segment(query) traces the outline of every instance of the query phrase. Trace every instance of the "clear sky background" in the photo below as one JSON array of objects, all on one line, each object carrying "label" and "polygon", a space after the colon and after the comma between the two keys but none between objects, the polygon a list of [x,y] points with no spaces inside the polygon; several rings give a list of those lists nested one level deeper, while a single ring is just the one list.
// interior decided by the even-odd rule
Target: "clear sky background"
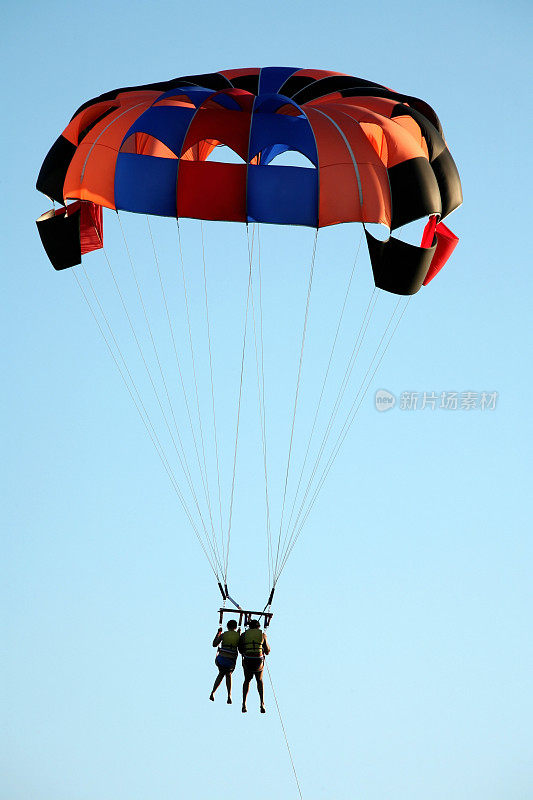
[{"label": "clear sky background", "polygon": [[[533,797],[531,593],[531,264],[527,235],[530,204],[530,9],[526,3],[292,3],[185,4],[94,1],[90,4],[49,2],[2,5],[3,150],[2,187],[2,488],[4,661],[0,800],[152,800],[298,797],[270,687],[266,689],[267,716],[259,715],[254,693],[246,717],[239,710],[240,666],[236,670],[235,705],[207,702],[215,672],[211,642],[217,626],[218,589],[70,274],[54,274],[39,243],[34,221],[49,205],[33,188],[43,157],[80,103],[110,88],[239,66],[297,65],[360,75],[429,101],[439,115],[463,181],[464,204],[448,221],[461,243],[440,277],[413,299],[279,584],[270,636],[272,674],[304,797],[310,800],[529,800]],[[265,329],[273,344],[266,354],[267,408],[272,460],[271,487],[279,505],[313,232],[264,231]],[[246,239],[241,226],[210,225],[205,230],[220,409],[224,488],[229,480],[246,268]],[[230,587],[242,604],[264,605],[267,585],[254,363],[250,351],[236,486]],[[324,360],[359,237],[356,226],[320,232],[307,344],[318,360],[303,361],[302,396],[314,397],[318,380],[309,365]],[[392,391],[497,391],[497,407],[487,411],[375,411],[373,397],[378,387]],[[202,315],[199,224],[183,223],[194,325]],[[371,284],[368,257],[362,250],[350,315],[359,319]],[[157,226],[164,269],[176,268],[175,230]],[[313,405],[302,400],[295,441],[296,455],[312,420]],[[121,245],[113,214],[103,224],[111,253]],[[101,252],[86,259],[96,279],[104,273]],[[127,219],[140,260],[147,245]],[[392,298],[384,298],[375,329],[386,319]]]}]

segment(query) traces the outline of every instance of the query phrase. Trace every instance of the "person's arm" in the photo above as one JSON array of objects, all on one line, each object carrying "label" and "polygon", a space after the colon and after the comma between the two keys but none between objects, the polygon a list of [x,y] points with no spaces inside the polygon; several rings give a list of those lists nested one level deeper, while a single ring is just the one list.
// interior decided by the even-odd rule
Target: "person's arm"
[{"label": "person's arm", "polygon": [[245,653],[244,652],[244,634],[243,632],[240,636],[238,644],[238,649],[241,654]]},{"label": "person's arm", "polygon": [[269,654],[271,649],[268,643],[267,638],[265,632],[263,635],[263,639],[262,646],[264,654],[267,655]]},{"label": "person's arm", "polygon": [[213,647],[217,647],[219,644],[222,638],[222,628],[219,628],[215,637],[212,644]]}]

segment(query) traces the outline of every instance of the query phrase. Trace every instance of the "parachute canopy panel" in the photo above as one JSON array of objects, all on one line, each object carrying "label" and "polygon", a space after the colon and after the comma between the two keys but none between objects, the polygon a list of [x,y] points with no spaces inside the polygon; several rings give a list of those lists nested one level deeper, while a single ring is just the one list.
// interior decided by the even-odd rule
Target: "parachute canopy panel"
[{"label": "parachute canopy panel", "polygon": [[[183,77],[159,83],[115,89],[81,105],[44,160],[36,187],[57,202],[83,201],[110,209],[172,217],[324,227],[346,222],[382,224],[393,230],[419,218],[435,216],[442,220],[463,201],[458,171],[445,143],[437,115],[426,102],[361,78],[329,71],[286,67],[268,67],[231,70]],[[431,268],[431,253],[399,248],[395,239],[375,246],[369,238],[374,273],[385,274],[406,267],[416,278],[393,277],[382,286],[407,286],[410,292],[439,270]],[[67,264],[74,259],[76,227],[71,223],[65,246],[69,254],[54,253],[55,261]],[[308,159],[308,167],[272,163],[277,155],[289,152]],[[239,163],[223,163],[209,159],[219,145],[230,149]],[[52,222],[40,220],[40,232],[52,229]],[[60,243],[46,245],[47,252],[61,249]],[[440,247],[439,269],[444,261]],[[394,264],[401,249],[400,263]]]}]

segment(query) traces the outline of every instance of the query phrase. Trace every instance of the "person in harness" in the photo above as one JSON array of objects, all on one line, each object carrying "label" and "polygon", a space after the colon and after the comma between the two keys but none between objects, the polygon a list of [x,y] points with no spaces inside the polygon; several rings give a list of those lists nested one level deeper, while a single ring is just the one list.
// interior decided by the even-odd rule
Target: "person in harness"
[{"label": "person in harness", "polygon": [[227,627],[227,631],[223,633],[220,627],[213,641],[213,647],[218,647],[217,655],[215,659],[215,665],[219,668],[219,673],[214,683],[209,699],[214,702],[214,696],[217,689],[225,676],[228,697],[227,695],[227,703],[231,704],[232,675],[237,661],[240,630],[237,626],[236,620],[228,620]]},{"label": "person in harness", "polygon": [[247,630],[240,636],[238,648],[242,656],[242,662],[244,673],[242,713],[247,712],[246,701],[251,680],[255,675],[260,702],[260,709],[261,713],[265,713],[263,682],[263,677],[264,657],[270,653],[270,647],[267,641],[266,634],[261,630],[259,620],[251,619]]}]

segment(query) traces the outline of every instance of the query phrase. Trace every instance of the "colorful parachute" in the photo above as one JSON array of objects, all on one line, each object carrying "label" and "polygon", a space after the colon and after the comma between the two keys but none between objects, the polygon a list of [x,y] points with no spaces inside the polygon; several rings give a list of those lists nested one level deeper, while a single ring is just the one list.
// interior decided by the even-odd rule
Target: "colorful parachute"
[{"label": "colorful parachute", "polygon": [[[154,407],[153,413],[126,358],[127,350],[84,265],[72,271],[146,429],[208,559],[225,599],[229,599],[227,578],[246,346],[255,353],[260,422],[264,473],[270,597],[314,503],[404,313],[409,298],[387,298],[396,304],[356,391],[352,392],[354,370],[381,290],[402,296],[414,294],[441,270],[458,240],[441,221],[462,203],[460,180],[436,114],[426,102],[357,77],[320,70],[273,67],[222,71],[110,91],[82,105],[46,156],[37,180],[37,189],[62,205],[42,215],[36,225],[53,267],[59,270],[79,265],[83,254],[103,248],[111,278],[108,283],[144,379]],[[229,449],[228,469],[219,468],[220,444],[217,429],[203,221],[200,225],[203,268],[201,287],[207,345],[202,359],[195,358],[179,219],[246,222],[249,265],[241,272],[232,262],[236,278],[246,276],[243,343],[237,359],[240,366],[235,441]],[[308,416],[310,432],[298,476],[292,485],[288,479],[295,460],[293,443],[310,304],[318,229],[348,222],[363,223],[375,282],[356,336],[350,328],[344,352],[350,356],[344,374],[332,368],[333,355],[340,350],[339,332],[356,317],[345,311],[355,269],[355,261],[347,285],[322,383],[318,383],[316,410]],[[273,396],[280,402],[271,416],[279,426],[286,406],[290,413],[287,461],[271,469],[278,482],[268,480],[262,295],[259,223],[306,226],[315,232],[299,352],[294,398],[285,403],[278,385],[282,369],[275,368]],[[121,222],[121,211],[146,215],[156,270],[146,304]],[[103,208],[115,209],[133,279],[130,291],[123,292],[103,240]],[[150,215],[177,219],[177,246],[165,281],[152,235]],[[389,232],[418,219],[428,220],[419,247],[391,235],[384,241],[374,236],[372,225],[385,225]],[[167,323],[166,344],[176,363],[166,377],[156,340]],[[206,403],[213,425],[203,423],[197,373],[205,369]],[[173,321],[166,293],[184,290],[184,303]],[[147,309],[161,293],[156,325],[151,325]],[[329,387],[338,377],[341,383],[325,418]],[[146,342],[134,326],[132,304],[136,303]],[[212,160],[218,148],[232,151],[229,161]],[[189,387],[183,363],[190,348]],[[324,342],[329,329],[320,319],[320,338]],[[340,286],[334,264],[327,271]],[[312,362],[313,378],[319,371],[319,360]],[[283,315],[278,313],[271,328],[277,327]],[[176,328],[186,324],[180,341]],[[278,508],[272,497],[278,487]],[[287,154],[293,162],[279,164]],[[181,258],[181,278],[175,269]],[[231,306],[231,319],[240,317]],[[222,495],[230,498],[223,509]]]},{"label": "colorful parachute", "polygon": [[[321,70],[272,67],[234,70],[180,78],[161,83],[118,89],[102,95],[82,105],[47,155],[37,180],[37,188],[61,204],[72,198],[112,209],[173,217],[300,225],[318,228],[345,222],[382,223],[392,230],[425,216],[443,219],[463,202],[457,169],[444,140],[439,119],[426,102],[363,79]],[[366,230],[376,286],[398,294],[413,294],[441,268],[457,240],[445,226],[437,224],[424,247],[415,247],[393,237],[383,243]],[[80,217],[66,222],[64,214],[48,212],[38,223],[43,243],[56,269],[77,264],[86,247],[82,240],[93,223]],[[296,151],[306,157],[314,168],[278,166],[270,162],[283,151]],[[217,163],[206,160],[213,149],[223,143],[241,158],[243,163]]]}]

